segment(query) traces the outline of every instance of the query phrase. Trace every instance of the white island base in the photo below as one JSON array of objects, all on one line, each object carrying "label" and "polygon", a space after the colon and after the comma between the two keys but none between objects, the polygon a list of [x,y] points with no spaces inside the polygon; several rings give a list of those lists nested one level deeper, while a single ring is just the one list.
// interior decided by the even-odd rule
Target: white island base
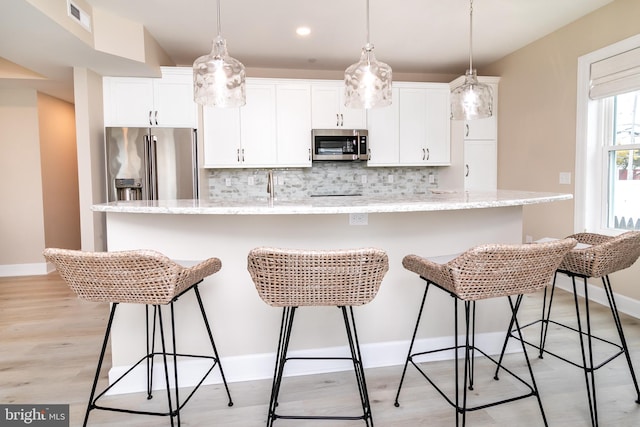
[{"label": "white island base", "polygon": [[[522,207],[495,208],[448,211],[368,214],[368,225],[349,226],[349,214],[293,215],[189,215],[108,213],[108,246],[110,251],[143,248],[155,249],[174,259],[201,259],[214,256],[222,259],[222,270],[201,284],[200,288],[227,378],[230,382],[271,378],[282,310],[268,306],[260,300],[246,268],[247,253],[251,248],[262,245],[295,248],[328,249],[376,246],[388,252],[390,267],[379,293],[371,304],[354,309],[365,367],[397,365],[404,363],[425,282],[402,267],[402,258],[410,253],[432,256],[461,252],[472,246],[485,243],[521,243]],[[340,312],[332,307],[300,308],[290,350],[348,354]],[[139,359],[145,338],[142,306],[122,304],[115,320],[112,337],[113,368],[110,376],[116,377]],[[424,315],[417,348],[440,346],[445,339],[452,340],[453,322],[452,299],[434,288]],[[195,308],[195,299],[190,292],[175,304],[179,352],[208,353],[206,332]],[[498,352],[507,326],[508,312],[506,301],[491,300],[478,304],[477,342],[492,351]],[[350,368],[343,363],[316,362],[309,364],[294,364],[288,374],[316,373]],[[120,384],[114,392],[144,391],[145,383],[142,371],[139,378]],[[197,364],[181,367],[185,385],[200,372]],[[210,383],[220,379],[212,376]],[[160,378],[155,384],[162,387]]]}]

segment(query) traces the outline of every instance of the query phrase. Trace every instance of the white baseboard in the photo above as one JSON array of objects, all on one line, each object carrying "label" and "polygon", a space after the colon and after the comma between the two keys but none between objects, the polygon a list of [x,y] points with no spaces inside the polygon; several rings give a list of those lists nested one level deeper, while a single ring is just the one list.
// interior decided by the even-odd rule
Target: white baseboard
[{"label": "white baseboard", "polygon": [[[231,383],[244,381],[267,380],[272,378],[274,369],[275,353],[259,354],[222,358],[222,364],[227,381]],[[410,341],[396,341],[361,345],[364,368],[373,368],[404,365]],[[285,376],[294,376],[345,371],[352,370],[351,361],[331,361],[327,360],[309,361],[293,361],[286,363]],[[180,387],[187,387],[196,385],[211,364],[206,360],[178,360]],[[110,390],[109,394],[122,394],[146,391],[146,366],[141,364]],[[505,335],[497,332],[476,335],[476,346],[489,354],[499,354]],[[349,356],[348,346],[339,347],[289,352],[290,357],[338,357]],[[413,352],[452,346],[453,337],[441,337],[416,340]],[[153,389],[165,389],[163,365],[159,362],[154,367]],[[453,359],[453,352],[441,352],[421,357],[421,362]],[[110,384],[130,368],[129,366],[114,366],[109,373]],[[218,384],[222,382],[217,366],[202,384]],[[519,351],[520,346],[511,339],[507,352]],[[171,370],[173,365],[169,363]],[[459,343],[463,342],[461,337]]]},{"label": "white baseboard", "polygon": [[41,275],[45,275],[54,270],[54,268],[44,261],[43,263],[17,264],[12,264],[0,265],[0,277],[13,277],[24,276]]},{"label": "white baseboard", "polygon": [[[640,301],[621,295],[614,293],[615,301],[619,312],[632,316],[636,318],[640,318]],[[601,285],[601,279],[593,279],[598,281],[599,285],[589,284],[588,285],[589,300],[596,302],[602,305],[609,306],[605,291]],[[556,282],[557,287],[572,293],[573,289],[571,278],[563,274],[558,274]],[[578,295],[584,297],[584,289],[581,278],[576,278],[577,282],[577,289]]]}]

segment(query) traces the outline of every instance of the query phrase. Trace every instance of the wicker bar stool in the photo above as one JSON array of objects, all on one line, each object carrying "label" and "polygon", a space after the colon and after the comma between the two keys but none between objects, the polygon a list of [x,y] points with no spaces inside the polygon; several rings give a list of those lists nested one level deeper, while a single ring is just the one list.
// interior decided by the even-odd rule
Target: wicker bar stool
[{"label": "wicker bar stool", "polygon": [[[489,298],[508,297],[513,321],[519,331],[516,315],[520,306],[523,294],[538,291],[548,285],[565,255],[577,243],[574,238],[537,245],[514,245],[492,244],[478,246],[440,262],[414,255],[404,256],[403,263],[404,268],[417,274],[427,282],[395,399],[395,406],[399,406],[399,398],[409,362],[413,365],[419,372],[456,411],[456,425],[465,425],[467,412],[481,409],[533,396],[537,399],[544,423],[547,422],[524,343],[522,347],[530,378],[530,383],[504,367],[502,369],[527,388],[526,393],[470,407],[467,390],[474,390],[475,354],[476,350],[500,368],[499,363],[475,345],[476,301]],[[432,284],[454,298],[454,346],[414,353],[414,345],[429,289]],[[453,351],[455,360],[455,395],[452,399],[431,378],[420,364],[420,357],[444,351]],[[458,343],[458,304],[461,300],[464,304],[465,334],[464,343]],[[462,379],[459,373],[459,349],[465,352]],[[493,378],[498,379],[497,370]]]},{"label": "wicker bar stool", "polygon": [[[568,253],[558,269],[549,293],[545,292],[541,319],[523,326],[527,327],[541,322],[540,345],[527,341],[526,343],[538,349],[540,359],[546,353],[584,370],[591,422],[593,426],[598,426],[598,421],[595,376],[595,371],[624,354],[636,393],[636,403],[640,403],[640,391],[624,334],[609,276],[613,273],[630,267],[640,256],[640,231],[629,231],[614,237],[591,233],[580,233],[568,236],[577,240],[580,244]],[[593,335],[589,305],[588,278],[601,278],[618,336],[619,343]],[[577,328],[551,320],[551,310],[558,272],[567,275],[572,279]],[[550,350],[545,346],[550,323],[578,333],[581,349],[581,360],[577,362]],[[594,340],[613,349],[612,353],[599,362],[594,362]],[[584,292],[584,316],[581,315],[576,278],[581,279]]]},{"label": "wicker bar stool", "polygon": [[[83,424],[87,425],[90,412],[94,409],[144,415],[169,416],[172,427],[175,420],[180,426],[180,412],[217,364],[229,401],[229,407],[233,404],[198,288],[198,284],[206,277],[220,271],[221,263],[218,258],[211,258],[186,268],[154,250],[136,250],[116,252],[86,252],[62,249],[48,248],[43,251],[45,259],[54,264],[61,277],[80,298],[89,301],[111,303],[111,309]],[[120,303],[145,304],[146,313],[146,354],[133,366],[96,396],[96,390],[116,310]],[[154,360],[158,356],[164,366],[168,410],[158,412],[120,408],[100,405],[98,401],[115,385],[142,363],[146,363],[147,383],[147,398],[152,399]],[[177,353],[175,332],[174,303],[179,297],[190,290],[194,291],[213,351],[213,356],[183,354]],[[210,361],[211,366],[188,396],[181,401],[179,392],[178,371],[178,357]],[[171,349],[167,349],[161,305],[170,308],[171,340]],[[159,328],[161,351],[155,351],[156,332]],[[173,374],[174,390],[172,394],[170,380],[171,370]],[[149,310],[150,306],[153,313],[149,322]],[[173,364],[174,368],[170,369],[168,364]]]},{"label": "wicker bar stool", "polygon": [[[262,247],[251,250],[248,255],[248,268],[259,295],[264,302],[274,307],[282,307],[283,311],[278,345],[276,355],[276,363],[268,413],[267,426],[271,426],[276,419],[357,420],[364,420],[367,426],[373,426],[372,416],[353,311],[353,306],[363,305],[368,303],[376,296],[384,276],[388,270],[388,257],[384,251],[374,248],[316,251]],[[363,411],[362,415],[344,416],[283,415],[276,412],[285,363],[293,359],[352,360]],[[351,357],[287,357],[294,318],[297,308],[302,306],[336,306],[341,309]]]}]

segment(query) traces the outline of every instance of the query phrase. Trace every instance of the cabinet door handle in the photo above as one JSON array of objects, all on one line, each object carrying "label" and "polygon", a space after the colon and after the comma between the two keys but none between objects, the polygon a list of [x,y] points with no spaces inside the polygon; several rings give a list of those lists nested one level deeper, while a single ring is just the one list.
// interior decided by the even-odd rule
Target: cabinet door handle
[{"label": "cabinet door handle", "polygon": [[371,151],[372,150],[368,149],[368,156],[367,160],[371,160]]},{"label": "cabinet door handle", "polygon": [[465,172],[465,177],[468,177],[469,175],[469,166],[467,163],[465,166],[466,171]]},{"label": "cabinet door handle", "polygon": [[308,160],[311,161],[312,159],[311,150],[309,147],[308,152]]},{"label": "cabinet door handle", "polygon": [[465,124],[465,137],[468,137],[469,135],[469,130],[470,132],[469,125],[467,124]]},{"label": "cabinet door handle", "polygon": [[244,152],[244,148],[241,150],[242,154],[242,161],[244,164],[245,159]]},{"label": "cabinet door handle", "polygon": [[240,149],[237,149],[237,162],[240,162]]},{"label": "cabinet door handle", "polygon": [[340,117],[340,126],[344,126],[344,122],[343,115],[341,112]]},{"label": "cabinet door handle", "polygon": [[429,160],[430,158],[430,152],[428,147],[426,150],[426,160]]},{"label": "cabinet door handle", "polygon": [[152,118],[152,110],[149,110],[149,115],[148,117],[149,125],[153,125]]},{"label": "cabinet door handle", "polygon": [[339,113],[336,113],[336,126],[340,126],[339,115]]},{"label": "cabinet door handle", "polygon": [[154,115],[155,121],[155,125],[158,125],[158,111],[156,110]]}]

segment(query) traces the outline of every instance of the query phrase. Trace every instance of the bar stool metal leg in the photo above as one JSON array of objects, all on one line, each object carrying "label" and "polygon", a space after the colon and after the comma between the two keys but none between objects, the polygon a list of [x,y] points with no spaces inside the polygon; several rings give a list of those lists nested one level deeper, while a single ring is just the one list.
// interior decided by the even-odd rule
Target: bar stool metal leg
[{"label": "bar stool metal leg", "polygon": [[399,384],[397,392],[395,397],[394,406],[399,408],[399,397],[403,384],[409,362],[412,360],[412,354],[413,348],[418,330],[420,325],[421,318],[424,308],[425,302],[429,288],[431,282],[427,281],[418,314],[415,327],[413,333],[405,362]]},{"label": "bar stool metal leg", "polygon": [[357,333],[353,312],[353,308],[350,306],[347,314],[347,307],[341,306],[348,341],[352,360],[356,377],[356,380],[359,391],[363,412],[363,419],[368,427],[373,427],[373,422],[370,402],[366,384],[365,376]]},{"label": "bar stool metal leg", "polygon": [[[476,301],[463,301],[451,295],[454,299],[454,345],[451,347],[423,352],[413,353],[413,348],[424,307],[427,292],[432,282],[428,281],[420,308],[414,332],[396,396],[394,406],[399,407],[399,396],[409,361],[415,366],[423,377],[454,407],[456,415],[456,426],[465,426],[467,412],[481,409],[526,398],[535,395],[540,410],[544,425],[548,426],[548,422],[542,404],[538,388],[524,342],[522,341],[520,327],[517,316],[522,300],[522,295],[518,295],[514,303],[512,297],[508,297],[511,313],[509,331],[513,328],[521,339],[521,344],[530,379],[530,384],[502,365],[503,350],[499,361],[496,361],[475,346]],[[494,379],[499,380],[498,372],[501,368],[511,376],[528,388],[529,392],[498,401],[472,407],[468,406],[468,392],[473,390],[475,370],[475,356],[476,350],[496,365]],[[435,383],[418,365],[413,357],[448,350],[454,350],[454,370],[455,394],[450,399]],[[459,335],[458,306],[459,302],[464,302],[464,344],[459,343]],[[504,345],[505,348],[511,335],[507,334]],[[460,375],[460,366],[463,362],[462,375]],[[459,360],[461,351],[463,355],[463,361]]]},{"label": "bar stool metal leg", "polygon": [[284,368],[287,359],[286,357],[288,349],[296,307],[284,307],[282,317],[278,345],[276,353],[276,359],[274,371],[273,381],[270,399],[267,423],[267,427],[272,426],[274,421],[280,416],[276,414],[276,408],[278,405],[278,398],[280,390]]},{"label": "bar stool metal leg", "polygon": [[623,348],[636,393],[636,403],[640,404],[640,390],[635,372],[633,366],[630,355],[626,339],[624,335],[623,329],[614,295],[608,275],[607,275],[602,278],[603,286],[605,290],[616,328]]},{"label": "bar stool metal leg", "polygon": [[106,349],[109,339],[114,316],[118,303],[113,303],[111,308],[109,317],[99,358],[94,379],[91,390],[89,400],[87,406],[83,423],[83,427],[86,427],[88,420],[89,416],[89,412],[95,407],[94,402],[94,398],[102,365],[106,351]]},{"label": "bar stool metal leg", "polygon": [[[206,314],[201,296],[199,290],[197,283],[193,288],[196,296],[201,313],[213,351],[215,359],[219,368],[220,373],[222,381],[228,397],[228,405],[229,407],[233,406],[233,403],[228,385],[224,372],[222,365],[215,342],[213,336],[211,328]],[[216,366],[214,365],[211,369],[212,369]]]},{"label": "bar stool metal leg", "polygon": [[[164,367],[164,373],[166,386],[168,405],[169,410],[168,414],[170,421],[171,426],[174,427],[174,413],[169,379],[169,375],[166,346],[164,330],[162,316],[162,310],[158,308],[158,319],[162,352],[162,356]],[[176,412],[180,413],[179,412],[179,402],[176,397]],[[175,346],[173,351],[174,357],[174,364],[175,362]],[[174,365],[174,370],[177,370],[177,366]],[[176,393],[177,395],[177,383],[176,385]],[[178,426],[180,425],[178,416]]]},{"label": "bar stool metal leg", "polygon": [[[620,344],[593,335],[592,330],[588,282],[588,277],[562,271],[572,278],[572,285],[577,327],[575,328],[550,320],[552,303],[555,290],[555,278],[550,290],[549,301],[543,303],[543,318],[522,327],[528,327],[538,322],[542,323],[540,341],[539,346],[524,340],[526,344],[537,348],[541,359],[545,352],[581,369],[584,373],[591,425],[595,427],[598,423],[597,394],[595,372],[600,368],[620,355],[624,354],[636,393],[636,403],[640,403],[640,390],[629,352],[622,325],[610,281],[609,276],[605,275],[601,278]],[[575,362],[546,349],[546,343],[549,324],[554,324],[577,332],[580,342],[581,362]],[[603,361],[597,364],[594,360],[594,340],[615,346],[618,351]],[[575,278],[581,278],[584,289],[584,314],[581,314],[580,303],[577,290],[578,286]],[[512,324],[505,340],[505,347],[503,347],[500,360],[502,360],[509,335],[513,337],[513,326]]]},{"label": "bar stool metal leg", "polygon": [[543,360],[544,356],[544,349],[546,342],[547,335],[550,321],[551,310],[553,299],[555,293],[556,283],[558,273],[557,270],[554,274],[553,281],[551,285],[551,289],[549,293],[548,306],[547,303],[547,295],[548,291],[547,288],[544,289],[543,300],[541,323],[540,339],[539,352],[538,357]]},{"label": "bar stool metal leg", "polygon": [[[271,427],[276,419],[293,419],[302,420],[306,419],[321,420],[364,420],[367,427],[373,427],[373,422],[370,402],[368,394],[356,326],[352,307],[340,306],[345,327],[351,357],[287,357],[295,314],[297,307],[284,307],[281,323],[278,347],[276,353],[276,360],[268,413],[267,426]],[[283,415],[276,412],[282,381],[284,369],[286,362],[295,359],[350,359],[353,364],[363,415],[359,416],[325,416]]]}]

